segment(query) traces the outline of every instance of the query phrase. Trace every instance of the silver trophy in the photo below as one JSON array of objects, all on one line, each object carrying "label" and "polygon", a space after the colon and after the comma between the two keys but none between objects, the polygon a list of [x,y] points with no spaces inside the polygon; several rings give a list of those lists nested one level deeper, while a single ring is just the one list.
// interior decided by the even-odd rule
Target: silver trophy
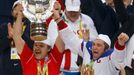
[{"label": "silver trophy", "polygon": [[46,19],[50,17],[52,14],[52,12],[51,12],[53,8],[53,6],[56,1],[57,0],[21,0],[21,3],[24,9],[24,10],[23,12],[25,17],[29,19],[31,22],[30,32],[30,36],[32,40],[39,41],[47,39],[47,31],[45,25],[46,27],[45,23],[46,25]]}]

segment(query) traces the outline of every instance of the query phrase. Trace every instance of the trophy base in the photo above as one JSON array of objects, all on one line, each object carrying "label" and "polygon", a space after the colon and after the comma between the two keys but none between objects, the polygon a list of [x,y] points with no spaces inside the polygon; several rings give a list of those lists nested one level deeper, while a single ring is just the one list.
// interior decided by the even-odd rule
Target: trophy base
[{"label": "trophy base", "polygon": [[48,39],[47,38],[47,36],[39,35],[35,35],[37,36],[31,36],[30,38],[35,41],[40,41]]},{"label": "trophy base", "polygon": [[30,35],[31,39],[35,41],[40,41],[48,39],[47,38],[47,31],[45,25],[45,23],[41,22],[43,23],[39,23],[33,22],[32,24],[31,22],[30,31]]}]

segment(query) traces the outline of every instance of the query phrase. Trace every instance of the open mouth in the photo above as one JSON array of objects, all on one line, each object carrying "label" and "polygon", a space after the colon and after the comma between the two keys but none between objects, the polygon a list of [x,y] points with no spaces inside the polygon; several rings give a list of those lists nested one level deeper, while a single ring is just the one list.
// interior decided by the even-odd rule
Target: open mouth
[{"label": "open mouth", "polygon": [[98,52],[97,51],[93,51],[93,54],[98,54]]},{"label": "open mouth", "polygon": [[41,51],[35,51],[35,54],[41,54]]}]

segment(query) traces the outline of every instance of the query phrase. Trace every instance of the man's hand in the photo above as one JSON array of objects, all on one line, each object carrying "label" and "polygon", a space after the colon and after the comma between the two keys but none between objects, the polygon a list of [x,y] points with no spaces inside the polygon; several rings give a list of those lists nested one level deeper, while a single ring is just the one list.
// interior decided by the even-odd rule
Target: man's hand
[{"label": "man's hand", "polygon": [[60,15],[61,10],[61,6],[59,2],[57,0],[54,5],[54,7],[52,11],[53,12],[53,16],[52,16],[55,21],[56,21],[60,20],[61,16]]},{"label": "man's hand", "polygon": [[89,29],[84,29],[86,30],[82,30],[82,37],[84,41],[89,41]]},{"label": "man's hand", "polygon": [[90,32],[89,31],[89,27],[88,29],[86,24],[83,24],[82,35],[83,40],[85,41],[89,41],[90,37],[89,39]]},{"label": "man's hand", "polygon": [[60,13],[61,11],[61,6],[59,2],[57,0],[54,4],[54,9],[59,11]]},{"label": "man's hand", "polygon": [[126,33],[121,33],[118,37],[118,41],[119,45],[124,46],[127,41],[128,41],[129,37]]},{"label": "man's hand", "polygon": [[16,36],[17,36],[21,37],[22,35],[22,24],[23,26],[22,20],[23,16],[22,18],[23,13],[20,11],[19,11],[17,16],[15,17],[17,17],[15,22],[14,22],[12,26],[11,23],[8,23],[8,30],[9,38],[16,38]]},{"label": "man's hand", "polygon": [[22,11],[18,11],[16,16],[16,20],[13,24],[12,27],[10,23],[8,25],[8,30],[9,38],[13,38],[13,39],[15,43],[15,47],[16,45],[17,51],[20,55],[21,54],[24,44],[25,43],[23,39],[22,38],[22,31],[23,33],[22,29],[23,23],[22,24],[23,15]]}]

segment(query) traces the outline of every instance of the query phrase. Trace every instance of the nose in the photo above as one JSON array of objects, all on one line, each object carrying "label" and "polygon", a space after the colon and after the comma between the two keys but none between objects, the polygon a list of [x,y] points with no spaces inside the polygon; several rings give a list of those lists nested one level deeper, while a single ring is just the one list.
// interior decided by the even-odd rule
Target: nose
[{"label": "nose", "polygon": [[40,49],[40,45],[36,44],[38,45],[35,45],[35,49],[37,50]]},{"label": "nose", "polygon": [[97,49],[97,45],[93,45],[92,47],[93,51],[95,49]]}]

